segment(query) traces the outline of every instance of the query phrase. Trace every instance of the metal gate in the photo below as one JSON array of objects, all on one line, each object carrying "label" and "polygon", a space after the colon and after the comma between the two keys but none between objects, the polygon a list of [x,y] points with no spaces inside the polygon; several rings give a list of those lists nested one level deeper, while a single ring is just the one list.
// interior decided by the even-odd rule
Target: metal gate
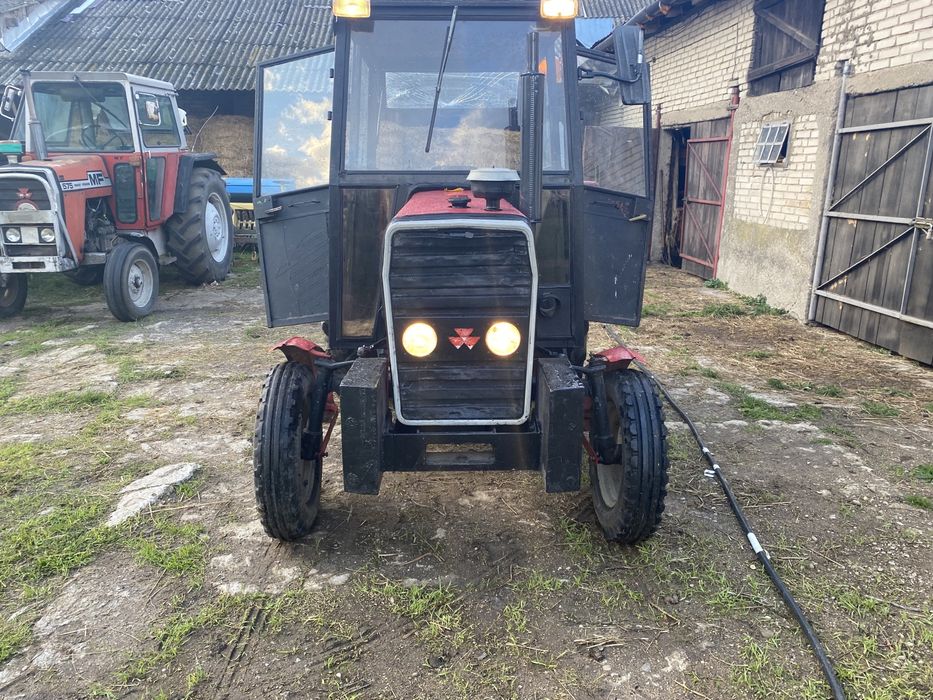
[{"label": "metal gate", "polygon": [[933,85],[865,96],[850,96],[844,101],[844,127],[837,130],[836,161],[832,191],[824,211],[824,232],[814,293],[813,320],[928,364],[933,362],[933,219],[933,188],[930,181],[933,164]]},{"label": "metal gate", "polygon": [[706,279],[717,277],[719,249],[723,218],[729,153],[732,136],[731,118],[696,124],[691,127],[691,136],[686,143],[686,171],[680,251],[683,270]]}]

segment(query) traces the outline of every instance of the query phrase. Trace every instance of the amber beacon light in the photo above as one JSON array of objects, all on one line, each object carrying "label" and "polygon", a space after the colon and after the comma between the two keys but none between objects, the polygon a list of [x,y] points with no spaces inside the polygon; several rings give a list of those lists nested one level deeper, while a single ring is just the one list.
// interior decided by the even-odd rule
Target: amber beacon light
[{"label": "amber beacon light", "polygon": [[336,17],[349,18],[366,18],[370,16],[371,12],[371,4],[370,0],[333,0],[333,13]]},{"label": "amber beacon light", "polygon": [[542,17],[548,19],[567,19],[576,17],[578,13],[578,0],[541,0],[540,7],[540,13]]}]

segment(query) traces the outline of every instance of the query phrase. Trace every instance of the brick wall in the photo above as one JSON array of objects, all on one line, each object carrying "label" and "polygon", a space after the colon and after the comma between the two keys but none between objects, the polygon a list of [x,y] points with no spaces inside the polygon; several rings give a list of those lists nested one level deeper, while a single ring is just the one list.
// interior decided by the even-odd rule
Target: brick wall
[{"label": "brick wall", "polygon": [[833,77],[837,61],[850,58],[856,74],[906,65],[916,61],[927,61],[933,59],[933,0],[826,0],[822,37],[822,43],[815,76],[817,81]]},{"label": "brick wall", "polygon": [[[769,115],[763,120],[744,123],[737,128],[735,147],[738,151],[733,189],[734,194],[732,215],[735,219],[793,230],[806,230],[810,227],[817,162],[822,156],[819,152],[819,129],[816,115],[778,114]],[[762,124],[769,123],[790,121],[788,156],[784,163],[772,166],[763,166],[755,163],[754,152]]]},{"label": "brick wall", "polygon": [[730,86],[738,81],[744,94],[748,69],[751,59],[754,19],[751,0],[729,0],[708,6],[690,19],[678,24],[660,35],[646,38],[645,53],[652,66],[653,102],[661,104],[665,113],[694,108],[728,100]]}]

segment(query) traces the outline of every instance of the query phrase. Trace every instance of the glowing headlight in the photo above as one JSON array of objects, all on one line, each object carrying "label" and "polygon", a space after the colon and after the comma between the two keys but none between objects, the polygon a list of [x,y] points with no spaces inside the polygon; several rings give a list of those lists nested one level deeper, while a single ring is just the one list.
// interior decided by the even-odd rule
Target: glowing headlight
[{"label": "glowing headlight", "polygon": [[565,19],[577,17],[578,11],[578,0],[541,0],[540,9],[540,13],[543,18],[550,19]]},{"label": "glowing headlight", "polygon": [[37,207],[33,202],[24,200],[18,203],[16,207],[17,211],[37,211]]},{"label": "glowing headlight", "polygon": [[55,242],[55,231],[50,228],[42,228],[39,233],[40,238],[43,243],[51,243]]},{"label": "glowing headlight", "polygon": [[503,357],[511,355],[521,346],[521,334],[518,328],[511,323],[502,321],[494,323],[489,329],[486,334],[485,339],[488,349],[494,354]]},{"label": "glowing headlight", "polygon": [[402,345],[406,352],[415,357],[425,357],[433,352],[437,345],[437,334],[431,326],[422,322],[416,322],[408,326],[404,331],[402,335]]},{"label": "glowing headlight", "polygon": [[19,243],[22,239],[20,230],[16,228],[7,228],[4,232],[5,240],[10,243]]},{"label": "glowing headlight", "polygon": [[371,5],[370,0],[333,0],[333,13],[336,17],[353,18],[366,18],[370,16],[371,12]]}]

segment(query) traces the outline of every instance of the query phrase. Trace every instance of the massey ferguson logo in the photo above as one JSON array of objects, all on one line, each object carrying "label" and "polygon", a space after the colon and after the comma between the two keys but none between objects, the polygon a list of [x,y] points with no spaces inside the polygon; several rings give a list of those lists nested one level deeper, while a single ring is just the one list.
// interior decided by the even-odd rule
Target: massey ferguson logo
[{"label": "massey ferguson logo", "polygon": [[63,191],[70,191],[106,187],[111,187],[111,180],[100,171],[90,171],[85,180],[75,180],[61,181],[60,185]]},{"label": "massey ferguson logo", "polygon": [[472,335],[474,328],[455,328],[454,330],[457,335],[449,337],[449,340],[453,346],[457,349],[463,348],[464,346],[471,350],[475,345],[479,342],[480,338]]}]

